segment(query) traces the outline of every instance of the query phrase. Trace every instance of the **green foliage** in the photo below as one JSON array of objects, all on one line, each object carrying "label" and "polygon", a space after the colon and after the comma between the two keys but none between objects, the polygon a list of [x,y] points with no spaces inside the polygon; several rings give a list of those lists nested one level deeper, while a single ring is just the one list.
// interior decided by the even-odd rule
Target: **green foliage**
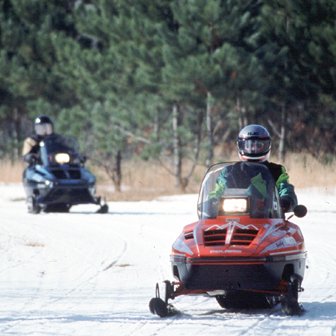
[{"label": "green foliage", "polygon": [[[286,110],[287,145],[289,150],[308,149],[317,156],[322,152],[332,156],[335,152],[334,146],[328,145],[335,142],[336,31],[335,26],[336,6],[333,0],[316,1],[238,0],[234,1],[170,0],[155,1],[145,0],[89,0],[83,1],[67,0],[0,0],[0,109],[1,137],[0,155],[18,156],[20,144],[30,129],[32,119],[39,114],[47,114],[54,117],[57,131],[78,137],[85,152],[97,162],[107,162],[112,168],[119,151],[124,159],[138,154],[147,159],[171,157],[173,149],[172,106],[178,103],[181,115],[178,134],[183,158],[192,158],[201,139],[203,155],[195,157],[205,158],[209,145],[206,130],[207,99],[211,95],[211,119],[215,145],[235,139],[239,127],[248,122],[272,123],[277,129],[283,126],[280,111]],[[311,134],[318,136],[319,142],[311,141]]]}]

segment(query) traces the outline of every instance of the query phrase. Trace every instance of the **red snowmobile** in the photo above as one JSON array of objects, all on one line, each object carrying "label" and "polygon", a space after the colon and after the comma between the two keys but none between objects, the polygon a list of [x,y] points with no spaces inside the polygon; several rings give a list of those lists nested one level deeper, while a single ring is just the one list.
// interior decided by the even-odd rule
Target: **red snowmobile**
[{"label": "red snowmobile", "polygon": [[[288,315],[296,315],[304,311],[298,301],[298,293],[303,290],[301,286],[305,270],[306,253],[303,235],[299,227],[289,220],[293,214],[286,220],[280,206],[278,192],[273,178],[266,165],[250,162],[218,163],[210,167],[202,182],[198,200],[198,221],[185,226],[182,232],[173,245],[171,255],[172,272],[176,280],[172,282],[167,280],[163,282],[163,291],[157,283],[155,297],[150,300],[149,307],[151,312],[162,317],[174,314],[176,310],[169,301],[179,296],[200,294],[214,297],[221,307],[237,309],[256,308],[271,308],[280,303],[284,313]],[[225,188],[221,196],[213,197],[218,176],[223,170],[227,171],[227,179]],[[301,217],[305,216],[307,210],[302,204],[294,208],[294,215]]]}]

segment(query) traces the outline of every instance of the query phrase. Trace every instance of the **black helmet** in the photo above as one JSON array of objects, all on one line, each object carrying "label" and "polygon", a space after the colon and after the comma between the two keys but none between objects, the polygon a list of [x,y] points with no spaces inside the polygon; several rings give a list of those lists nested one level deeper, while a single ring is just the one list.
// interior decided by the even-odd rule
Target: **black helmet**
[{"label": "black helmet", "polygon": [[245,161],[264,161],[268,159],[270,153],[271,145],[271,138],[269,133],[267,129],[260,125],[255,124],[251,124],[244,127],[239,133],[237,143],[240,158]]},{"label": "black helmet", "polygon": [[53,123],[51,119],[47,116],[46,115],[42,115],[37,117],[36,116],[34,123],[34,127],[35,133],[39,136],[44,136],[49,135],[53,133]]}]

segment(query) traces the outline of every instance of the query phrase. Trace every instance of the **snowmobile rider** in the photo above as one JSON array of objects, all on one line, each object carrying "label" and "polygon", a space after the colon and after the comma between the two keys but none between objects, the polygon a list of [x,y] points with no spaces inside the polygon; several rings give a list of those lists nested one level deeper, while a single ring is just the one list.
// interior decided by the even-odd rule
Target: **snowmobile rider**
[{"label": "snowmobile rider", "polygon": [[[237,143],[238,152],[240,160],[245,161],[256,162],[264,164],[270,171],[274,179],[280,198],[280,203],[284,213],[287,212],[292,211],[297,204],[297,199],[293,185],[289,183],[289,177],[284,166],[268,161],[270,155],[271,145],[271,137],[267,129],[260,125],[254,124],[250,124],[241,129],[238,136]],[[217,180],[215,189],[212,193],[213,196],[218,197],[222,194],[226,186],[226,182],[225,171],[222,171]]]},{"label": "snowmobile rider", "polygon": [[50,135],[54,133],[54,129],[52,120],[46,115],[42,115],[35,118],[34,123],[34,133],[25,139],[24,142],[22,152],[23,160],[28,163],[31,164],[35,163],[38,159],[39,155],[39,144],[45,137]]}]

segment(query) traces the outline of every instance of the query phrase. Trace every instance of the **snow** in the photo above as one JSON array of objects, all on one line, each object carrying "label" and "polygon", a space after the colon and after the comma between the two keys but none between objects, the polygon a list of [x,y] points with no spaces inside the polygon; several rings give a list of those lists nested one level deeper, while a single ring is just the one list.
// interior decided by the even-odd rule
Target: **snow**
[{"label": "snow", "polygon": [[303,284],[305,291],[300,294],[300,301],[306,310],[305,315],[290,317],[283,315],[279,306],[269,310],[245,311],[228,311],[220,308],[215,299],[199,296],[177,297],[173,303],[182,313],[163,319],[149,313],[148,301],[154,296],[155,283],[167,279],[172,280],[169,257],[171,245],[180,232],[183,226],[197,219],[196,208],[197,195],[188,195],[160,198],[154,201],[130,202],[114,202],[109,204],[109,214],[95,214],[95,206],[77,206],[68,214],[46,214],[32,215],[27,213],[22,185],[1,184],[0,189],[0,291],[1,295],[0,316],[0,335],[68,336],[155,335],[161,336],[218,335],[336,335],[336,188],[314,188],[297,190],[300,203],[305,204],[309,211],[306,217],[292,220],[300,225],[305,237],[308,254],[308,267]]}]

